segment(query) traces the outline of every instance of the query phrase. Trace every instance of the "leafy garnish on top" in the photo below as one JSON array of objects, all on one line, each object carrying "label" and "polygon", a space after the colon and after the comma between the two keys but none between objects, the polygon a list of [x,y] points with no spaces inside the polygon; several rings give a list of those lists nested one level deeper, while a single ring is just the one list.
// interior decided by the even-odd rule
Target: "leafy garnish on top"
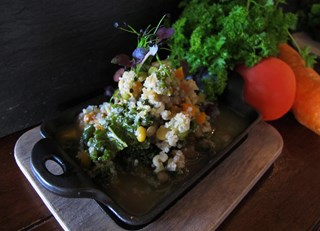
[{"label": "leafy garnish on top", "polygon": [[[137,46],[132,53],[131,56],[124,54],[120,54],[114,57],[111,61],[111,63],[120,65],[126,68],[131,68],[136,69],[137,72],[142,68],[144,63],[149,64],[155,56],[159,60],[158,54],[158,50],[166,43],[168,38],[172,36],[174,32],[173,28],[169,28],[164,26],[164,20],[168,19],[168,15],[164,15],[161,19],[156,27],[152,27],[149,25],[146,29],[138,31],[131,26],[126,23],[122,23],[122,25],[116,22],[114,25],[117,28],[124,31],[137,35]],[[115,80],[117,80],[119,75],[122,71],[120,70],[114,77]]]}]

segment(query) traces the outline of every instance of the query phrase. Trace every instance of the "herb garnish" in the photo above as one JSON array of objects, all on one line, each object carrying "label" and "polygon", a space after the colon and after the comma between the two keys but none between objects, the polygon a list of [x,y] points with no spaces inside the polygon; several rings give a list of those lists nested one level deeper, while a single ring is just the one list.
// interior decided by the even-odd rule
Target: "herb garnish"
[{"label": "herb garnish", "polygon": [[149,25],[146,29],[138,31],[131,26],[124,22],[121,25],[117,22],[114,24],[115,28],[137,35],[137,46],[132,53],[132,58],[125,54],[120,54],[114,57],[110,62],[125,67],[122,69],[118,70],[114,77],[115,81],[122,75],[125,68],[129,68],[135,69],[136,72],[139,72],[142,67],[144,63],[150,64],[153,57],[156,57],[159,62],[158,51],[160,46],[164,49],[166,48],[162,47],[166,44],[168,38],[172,36],[174,32],[173,28],[169,28],[164,26],[164,20],[168,19],[168,15],[164,15],[161,19],[156,27],[152,27]]},{"label": "herb garnish", "polygon": [[193,74],[203,67],[207,68],[211,78],[206,78],[205,89],[208,99],[213,100],[222,93],[226,85],[228,71],[233,69],[239,64],[244,64],[248,66],[252,66],[258,63],[263,57],[276,56],[278,52],[278,44],[286,42],[288,38],[288,30],[293,29],[296,23],[296,16],[291,13],[284,13],[278,4],[286,2],[282,0],[275,1],[271,0],[241,0],[237,1],[223,0],[216,1],[210,0],[192,0],[190,1],[184,1],[184,9],[181,16],[173,25],[175,32],[170,43],[172,62],[178,66],[177,60],[186,60],[190,67],[190,73]]}]

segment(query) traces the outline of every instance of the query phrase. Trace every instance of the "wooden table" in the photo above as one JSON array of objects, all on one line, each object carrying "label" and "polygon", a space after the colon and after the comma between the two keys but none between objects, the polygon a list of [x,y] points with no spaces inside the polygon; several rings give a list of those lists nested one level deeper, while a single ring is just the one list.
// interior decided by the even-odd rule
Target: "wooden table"
[{"label": "wooden table", "polygon": [[[294,118],[292,114],[288,113],[287,115],[276,121],[269,123],[276,128],[282,136],[284,142],[283,151],[273,165],[236,208],[220,226],[217,230],[320,230],[320,137],[299,124]],[[0,151],[2,160],[0,164],[1,173],[0,176],[1,193],[0,208],[0,229],[11,230],[63,230],[19,169],[14,159],[13,149],[17,139],[26,131],[22,131],[0,139]]]}]

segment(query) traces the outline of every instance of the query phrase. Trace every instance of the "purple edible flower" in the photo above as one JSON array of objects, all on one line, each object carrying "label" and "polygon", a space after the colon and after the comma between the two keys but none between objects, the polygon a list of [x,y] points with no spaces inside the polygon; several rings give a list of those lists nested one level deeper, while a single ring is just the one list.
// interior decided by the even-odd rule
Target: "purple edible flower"
[{"label": "purple edible flower", "polygon": [[111,60],[111,63],[120,65],[121,66],[128,67],[132,67],[133,63],[133,62],[128,55],[124,54],[120,54],[116,56]]},{"label": "purple edible flower", "polygon": [[158,43],[159,42],[162,41],[162,40],[170,38],[173,34],[174,33],[174,29],[172,28],[161,27],[157,30],[156,34],[159,39]]},{"label": "purple edible flower", "polygon": [[117,70],[113,76],[113,80],[116,82],[118,82],[120,77],[122,76],[125,71],[125,69],[123,68],[121,68]]},{"label": "purple edible flower", "polygon": [[144,57],[141,63],[141,65],[145,62],[150,55],[153,56],[155,56],[158,50],[158,46],[156,44],[154,45],[151,47],[150,47],[148,52]]},{"label": "purple edible flower", "polygon": [[138,63],[142,62],[142,61],[148,52],[148,49],[143,47],[139,47],[137,48],[133,51],[132,55],[136,63]]},{"label": "purple edible flower", "polygon": [[[138,67],[137,71],[140,69],[144,62],[146,62],[150,56],[156,56],[159,48],[165,44],[165,40],[171,37],[174,33],[174,29],[165,27],[160,25],[164,22],[162,21],[169,15],[164,15],[161,19],[157,26],[157,27],[150,29],[150,25],[144,30],[137,31],[132,27],[124,22],[122,23],[122,27],[118,22],[114,23],[114,27],[130,33],[132,33],[138,36],[138,46],[132,53],[132,59],[128,55],[122,54],[118,55],[112,59],[111,63],[120,65],[126,68],[133,68]],[[119,73],[124,74],[120,72],[114,75],[114,80],[118,81],[119,77]],[[149,60],[152,61],[151,57]]]}]

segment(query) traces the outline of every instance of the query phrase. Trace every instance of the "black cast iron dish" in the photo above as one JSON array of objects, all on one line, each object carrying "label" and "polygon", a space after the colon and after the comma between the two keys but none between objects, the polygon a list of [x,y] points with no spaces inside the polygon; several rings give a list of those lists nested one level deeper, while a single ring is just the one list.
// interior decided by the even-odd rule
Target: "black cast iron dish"
[{"label": "black cast iron dish", "polygon": [[[117,223],[123,227],[131,229],[136,229],[141,228],[151,222],[193,186],[211,170],[225,157],[245,139],[249,129],[255,125],[260,119],[260,115],[253,109],[243,102],[242,95],[243,84],[242,77],[230,75],[228,87],[220,102],[238,113],[244,117],[249,121],[248,127],[238,136],[222,151],[215,154],[209,162],[201,170],[185,181],[177,188],[168,194],[165,198],[146,214],[138,215],[128,213],[107,194],[100,189],[99,185],[96,185],[93,181],[81,168],[57,143],[53,137],[58,128],[72,122],[78,115],[82,107],[77,108],[67,112],[52,120],[43,123],[41,127],[41,133],[45,138],[41,139],[33,148],[31,158],[31,167],[34,174],[39,181],[45,188],[54,193],[64,197],[83,198],[91,198],[96,200],[102,207]],[[56,175],[52,173],[47,169],[46,164],[48,160],[55,162],[62,168],[61,174]]]}]

